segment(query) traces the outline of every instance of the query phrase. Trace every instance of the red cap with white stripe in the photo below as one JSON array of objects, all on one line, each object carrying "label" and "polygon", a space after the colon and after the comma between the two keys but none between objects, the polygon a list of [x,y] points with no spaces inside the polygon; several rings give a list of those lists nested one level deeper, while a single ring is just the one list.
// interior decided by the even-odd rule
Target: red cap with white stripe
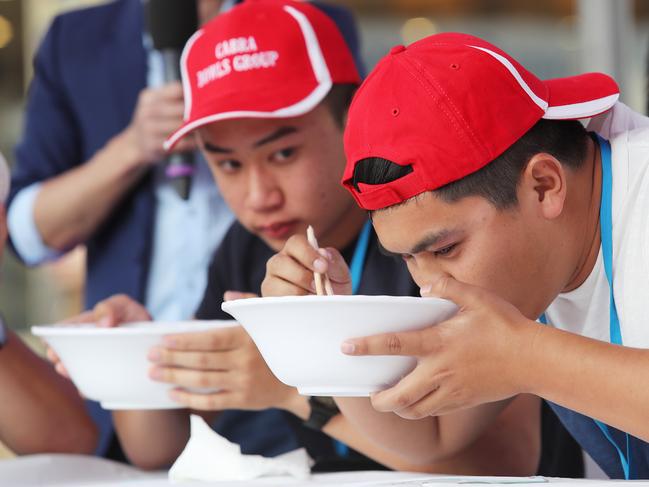
[{"label": "red cap with white stripe", "polygon": [[181,67],[185,104],[184,124],[166,140],[164,149],[169,150],[186,134],[197,128],[217,121],[236,118],[282,118],[299,116],[309,112],[324,99],[334,83],[360,84],[361,80],[351,52],[335,22],[319,9],[305,2],[286,0],[248,0],[208,23],[192,36],[186,44],[181,59]]},{"label": "red cap with white stripe", "polygon": [[[345,135],[347,165],[342,182],[363,209],[376,210],[397,204],[421,193],[439,188],[479,170],[504,152],[541,119],[577,119],[591,117],[610,109],[619,97],[619,88],[612,78],[602,73],[590,73],[572,77],[542,81],[502,50],[477,37],[455,33],[445,33],[428,37],[407,47],[397,46],[381,61],[361,86],[351,105]],[[372,157],[383,158],[400,165],[412,167],[412,172],[392,182],[379,185],[353,184],[354,168],[359,161]]]}]

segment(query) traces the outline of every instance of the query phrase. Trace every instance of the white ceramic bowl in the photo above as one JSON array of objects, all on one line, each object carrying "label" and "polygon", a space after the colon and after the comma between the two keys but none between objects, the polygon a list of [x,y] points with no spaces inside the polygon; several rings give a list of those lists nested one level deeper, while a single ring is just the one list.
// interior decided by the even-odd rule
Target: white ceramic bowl
[{"label": "white ceramic bowl", "polygon": [[375,356],[355,357],[344,355],[339,347],[346,339],[382,333],[421,329],[449,318],[458,311],[456,305],[446,300],[433,298],[380,296],[299,296],[244,299],[222,303],[222,309],[233,316],[248,331],[275,376],[287,385],[297,387],[301,394],[316,396],[365,396],[391,386],[415,367],[415,358],[401,356]]},{"label": "white ceramic bowl", "polygon": [[137,322],[113,328],[99,328],[92,324],[38,326],[32,327],[32,333],[44,339],[59,356],[75,385],[85,397],[100,402],[105,409],[170,409],[183,407],[171,399],[168,394],[173,385],[154,381],[147,376],[152,363],[147,359],[148,350],[161,343],[162,336],[170,334],[199,332],[238,325],[235,321],[227,320],[217,321],[153,322]]}]

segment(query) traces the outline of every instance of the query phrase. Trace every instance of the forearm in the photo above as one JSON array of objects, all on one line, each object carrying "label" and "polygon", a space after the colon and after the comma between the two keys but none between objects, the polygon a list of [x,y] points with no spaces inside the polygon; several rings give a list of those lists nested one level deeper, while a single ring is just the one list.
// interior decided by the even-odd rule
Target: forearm
[{"label": "forearm", "polygon": [[128,459],[139,468],[150,470],[163,469],[172,465],[184,449],[190,437],[190,414],[200,415],[208,424],[212,424],[220,412],[212,411],[198,411],[183,409],[171,410],[135,410],[113,411],[112,415],[117,435]]},{"label": "forearm", "polygon": [[[395,470],[470,475],[531,475],[535,473],[540,453],[540,416],[538,399],[529,396],[518,398],[494,421],[479,439],[456,453],[434,461],[424,452],[429,452],[434,434],[436,418],[428,418],[416,421],[404,420],[393,414],[375,413],[382,416],[382,428],[389,428],[386,423],[391,423],[395,429],[392,442],[379,443],[359,429],[344,415],[340,414],[330,420],[323,428],[323,432],[378,462]],[[307,398],[297,395],[290,408],[291,412],[304,420],[308,419],[309,409]],[[364,409],[366,400],[358,400],[359,409]],[[349,399],[338,401],[354,407]]]},{"label": "forearm", "polygon": [[539,398],[529,395],[521,395],[513,400],[477,440],[466,448],[446,459],[432,464],[431,472],[471,475],[519,476],[529,476],[537,473],[541,452],[541,421],[540,402]]},{"label": "forearm", "polygon": [[417,420],[404,419],[393,413],[383,413],[375,410],[368,399],[360,398],[336,398],[337,403],[343,413],[353,425],[382,447],[408,459],[409,462],[422,465],[428,465],[449,459],[463,451],[475,442],[492,423],[505,406],[504,402],[483,405],[475,408],[437,417],[427,417]]},{"label": "forearm", "polygon": [[378,412],[372,406],[368,398],[335,398],[342,413],[353,426],[370,440],[385,449],[404,458],[408,458],[410,463],[424,465],[432,462],[429,452],[436,449],[439,443],[438,418],[428,417],[418,421],[411,421],[401,418],[395,414]]},{"label": "forearm", "polygon": [[526,363],[520,369],[520,382],[528,386],[527,390],[546,399],[627,432],[649,442],[649,426],[646,412],[649,405],[649,350],[622,347],[544,326],[537,326],[533,332],[531,352]]},{"label": "forearm", "polygon": [[116,431],[126,455],[133,464],[140,468],[151,470],[167,468],[174,462],[183,450],[190,436],[189,411],[185,409],[176,410],[139,410],[113,411],[113,419]]},{"label": "forearm", "polygon": [[521,464],[520,455],[508,456],[509,451],[496,441],[500,438],[496,435],[486,436],[463,450],[442,460],[421,462],[417,457],[408,456],[405,444],[397,445],[393,448],[389,449],[381,447],[367,436],[352,425],[341,413],[331,420],[323,430],[324,432],[370,458],[394,470],[403,471],[463,475],[530,475],[535,471],[526,469]]},{"label": "forearm", "polygon": [[96,447],[98,433],[94,424],[86,411],[84,403],[73,384],[68,380],[58,375],[50,364],[36,355],[14,334],[10,332],[8,341],[0,352],[0,390],[3,396],[3,400],[0,406],[0,438],[10,449],[19,454],[30,454],[47,452],[92,453]]},{"label": "forearm", "polygon": [[[426,465],[418,465],[412,462],[407,461],[404,456],[382,447],[361,431],[354,426],[343,414],[338,414],[329,421],[323,428],[323,432],[333,438],[342,442],[355,450],[360,452],[372,459],[395,470],[410,471],[429,471]],[[305,421],[309,418],[310,408],[307,397],[296,394],[287,406],[288,411]]]},{"label": "forearm", "polygon": [[146,170],[146,166],[140,162],[138,152],[132,148],[132,142],[128,139],[134,135],[125,131],[112,139],[86,163],[45,182],[40,189],[34,205],[34,220],[44,243],[50,247],[60,251],[65,250],[88,239],[111,212],[128,190],[139,180]]}]

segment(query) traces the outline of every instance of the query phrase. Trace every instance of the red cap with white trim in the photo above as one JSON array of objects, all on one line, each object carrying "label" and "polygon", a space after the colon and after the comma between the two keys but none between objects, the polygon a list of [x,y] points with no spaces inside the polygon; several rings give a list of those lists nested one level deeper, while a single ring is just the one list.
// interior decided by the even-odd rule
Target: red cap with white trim
[{"label": "red cap with white trim", "polygon": [[[342,181],[361,207],[370,210],[385,208],[402,202],[421,193],[439,188],[479,170],[504,152],[541,119],[577,119],[591,117],[610,109],[620,96],[618,86],[611,77],[600,73],[590,73],[572,77],[542,81],[502,50],[474,36],[455,33],[445,33],[428,37],[407,47],[397,46],[381,61],[361,86],[351,105],[345,135],[347,166]],[[354,168],[359,161],[372,157],[384,158],[399,165],[412,166],[412,172],[394,181],[382,185],[353,184]]]},{"label": "red cap with white trim", "polygon": [[180,58],[185,104],[184,124],[166,140],[164,149],[169,150],[186,134],[197,128],[217,121],[236,118],[279,118],[299,116],[309,112],[324,99],[334,83],[360,84],[361,80],[351,52],[334,21],[319,9],[304,2],[285,0],[248,0],[206,24],[189,39]]}]

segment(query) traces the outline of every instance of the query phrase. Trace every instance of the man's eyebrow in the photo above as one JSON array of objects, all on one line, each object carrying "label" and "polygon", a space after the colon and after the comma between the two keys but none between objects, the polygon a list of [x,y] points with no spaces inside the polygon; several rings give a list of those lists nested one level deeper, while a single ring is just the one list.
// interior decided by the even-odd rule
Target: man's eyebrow
[{"label": "man's eyebrow", "polygon": [[252,147],[256,148],[274,141],[285,136],[289,135],[298,131],[297,127],[289,126],[285,126],[279,128],[275,131],[267,136],[254,143]]},{"label": "man's eyebrow", "polygon": [[231,149],[221,147],[216,145],[209,142],[204,142],[203,145],[205,150],[209,152],[214,153],[228,154],[233,152],[233,150]]},{"label": "man's eyebrow", "polygon": [[427,249],[436,245],[440,241],[448,237],[453,234],[458,233],[454,230],[450,230],[446,229],[438,232],[432,233],[422,238],[417,244],[412,247],[408,253],[411,255],[414,255],[426,250]]},{"label": "man's eyebrow", "polygon": [[429,234],[423,238],[405,254],[397,253],[387,250],[377,238],[377,243],[380,253],[386,256],[400,258],[404,255],[414,255],[426,250],[430,247],[435,246],[439,242],[447,238],[452,237],[458,233],[458,230],[445,229],[441,231]]}]

